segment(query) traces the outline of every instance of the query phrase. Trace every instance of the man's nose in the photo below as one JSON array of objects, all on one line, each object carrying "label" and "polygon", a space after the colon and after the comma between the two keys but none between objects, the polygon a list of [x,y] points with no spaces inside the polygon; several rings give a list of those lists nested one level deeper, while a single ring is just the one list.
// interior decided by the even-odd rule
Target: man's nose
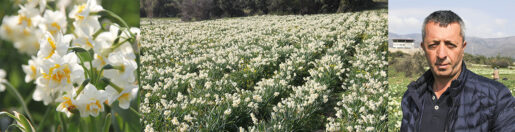
[{"label": "man's nose", "polygon": [[440,59],[444,59],[446,58],[448,54],[447,55],[447,51],[445,47],[445,45],[444,47],[441,43],[440,46],[438,46],[436,53],[437,54],[437,58]]}]

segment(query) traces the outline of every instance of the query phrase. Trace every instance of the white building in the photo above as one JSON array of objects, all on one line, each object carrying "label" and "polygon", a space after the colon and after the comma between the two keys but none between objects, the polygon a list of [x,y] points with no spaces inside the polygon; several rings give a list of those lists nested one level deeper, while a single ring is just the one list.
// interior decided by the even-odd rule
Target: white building
[{"label": "white building", "polygon": [[413,49],[414,47],[414,40],[412,39],[392,39],[393,41],[393,48],[402,49]]}]

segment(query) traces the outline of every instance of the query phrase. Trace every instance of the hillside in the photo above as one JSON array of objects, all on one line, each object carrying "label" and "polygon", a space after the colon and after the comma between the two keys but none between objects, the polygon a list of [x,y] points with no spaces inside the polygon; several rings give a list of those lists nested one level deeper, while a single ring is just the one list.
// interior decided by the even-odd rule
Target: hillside
[{"label": "hillside", "polygon": [[[469,37],[467,35],[466,40],[468,44],[465,50],[466,53],[469,53],[475,55],[483,55],[488,57],[500,55],[501,56],[509,56],[513,58],[515,58],[515,36],[510,37],[496,38],[489,38]],[[408,34],[403,35],[390,32],[389,33],[389,47],[392,47],[391,43],[391,39],[396,38],[408,38],[415,39],[415,47],[418,48],[421,46],[419,45],[422,40],[421,35],[420,33]]]}]

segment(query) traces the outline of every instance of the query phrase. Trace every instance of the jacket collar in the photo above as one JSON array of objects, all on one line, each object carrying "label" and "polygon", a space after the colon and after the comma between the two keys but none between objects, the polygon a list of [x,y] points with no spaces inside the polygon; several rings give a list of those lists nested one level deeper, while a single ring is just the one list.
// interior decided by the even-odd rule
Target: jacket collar
[{"label": "jacket collar", "polygon": [[[424,94],[424,92],[427,92],[427,87],[428,85],[432,85],[432,83],[434,79],[433,75],[430,69],[429,69],[419,78],[415,81],[410,83],[408,86],[408,90],[407,90],[409,97],[413,99],[413,100],[417,106],[417,107],[421,108],[422,104],[422,97]],[[466,79],[469,73],[468,69],[467,69],[464,61],[462,61],[462,65],[459,77],[451,82],[451,86],[446,90],[449,90],[450,96],[454,103],[455,102],[457,98],[456,98],[463,89],[463,87],[466,81]]]}]

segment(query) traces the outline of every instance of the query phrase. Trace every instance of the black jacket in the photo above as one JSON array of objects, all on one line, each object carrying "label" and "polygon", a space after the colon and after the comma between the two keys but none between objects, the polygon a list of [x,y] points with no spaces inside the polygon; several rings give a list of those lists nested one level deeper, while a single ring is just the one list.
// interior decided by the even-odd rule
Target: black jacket
[{"label": "black jacket", "polygon": [[[450,98],[452,101],[451,107],[447,118],[445,130],[448,131],[466,131],[483,132],[490,131],[511,132],[515,132],[515,99],[507,88],[503,84],[476,74],[470,71],[466,68],[465,63],[462,63],[462,70],[458,78],[458,79],[452,81],[451,86],[446,90],[450,90]],[[401,105],[402,107],[403,115],[401,127],[401,131],[406,132],[420,131],[422,112],[424,110],[423,101],[424,97],[432,95],[426,90],[428,83],[433,77],[432,73],[429,69],[418,79],[408,85],[408,89],[403,96]]]}]

